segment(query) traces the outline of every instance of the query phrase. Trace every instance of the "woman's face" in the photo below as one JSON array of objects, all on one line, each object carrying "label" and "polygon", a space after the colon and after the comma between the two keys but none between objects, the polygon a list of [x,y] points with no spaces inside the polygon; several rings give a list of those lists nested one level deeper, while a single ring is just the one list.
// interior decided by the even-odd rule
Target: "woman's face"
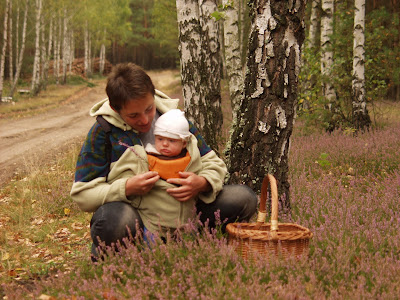
[{"label": "woman's face", "polygon": [[182,150],[186,145],[186,141],[185,141],[181,139],[175,139],[158,135],[156,135],[155,138],[155,147],[158,152],[163,155],[168,156],[176,156],[180,154]]},{"label": "woman's face", "polygon": [[135,99],[127,102],[126,105],[118,112],[123,120],[134,129],[142,133],[148,132],[151,128],[152,124],[156,111],[156,107],[154,101],[154,97],[150,92],[144,97],[139,99]]}]

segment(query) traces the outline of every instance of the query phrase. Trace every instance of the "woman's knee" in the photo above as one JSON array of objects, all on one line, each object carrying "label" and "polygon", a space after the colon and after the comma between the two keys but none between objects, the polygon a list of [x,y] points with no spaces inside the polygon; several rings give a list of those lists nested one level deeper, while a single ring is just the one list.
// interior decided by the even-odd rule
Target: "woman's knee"
[{"label": "woman's knee", "polygon": [[94,214],[91,221],[91,236],[95,244],[98,245],[99,240],[103,242],[107,245],[120,241],[124,238],[134,237],[138,228],[143,229],[143,223],[136,209],[124,202],[111,202],[105,204],[98,208],[98,209]]}]

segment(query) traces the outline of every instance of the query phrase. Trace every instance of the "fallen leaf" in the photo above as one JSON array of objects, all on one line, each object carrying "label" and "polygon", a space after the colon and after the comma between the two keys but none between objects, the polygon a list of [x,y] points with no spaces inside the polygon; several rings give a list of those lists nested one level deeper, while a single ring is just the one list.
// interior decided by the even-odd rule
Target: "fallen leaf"
[{"label": "fallen leaf", "polygon": [[68,208],[64,208],[64,214],[67,216],[69,216],[71,212],[72,211]]}]

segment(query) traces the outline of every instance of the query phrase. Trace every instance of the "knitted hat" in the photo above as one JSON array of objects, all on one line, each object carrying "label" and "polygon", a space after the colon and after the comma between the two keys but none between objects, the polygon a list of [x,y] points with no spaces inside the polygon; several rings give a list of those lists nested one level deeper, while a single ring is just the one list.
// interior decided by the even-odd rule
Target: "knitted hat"
[{"label": "knitted hat", "polygon": [[191,134],[189,131],[189,125],[187,120],[184,116],[184,112],[178,109],[173,109],[161,115],[157,120],[155,124],[154,134],[175,139],[179,139],[188,140]]}]

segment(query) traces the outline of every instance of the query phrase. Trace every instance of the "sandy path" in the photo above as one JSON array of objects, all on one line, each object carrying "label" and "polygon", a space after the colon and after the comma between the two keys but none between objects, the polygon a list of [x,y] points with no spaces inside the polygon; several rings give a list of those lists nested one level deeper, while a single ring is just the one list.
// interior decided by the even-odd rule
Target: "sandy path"
[{"label": "sandy path", "polygon": [[[89,111],[92,106],[99,101],[107,97],[105,91],[105,82],[93,88],[87,88],[79,92],[73,96],[64,104],[43,114],[16,120],[3,121],[0,125],[0,186],[7,182],[19,172],[25,172],[33,158],[41,160],[50,159],[52,155],[58,153],[64,147],[70,143],[84,137],[94,122],[93,118],[89,116]],[[150,72],[149,73],[156,87],[161,89],[176,81],[176,72],[168,71],[156,72],[158,73]]]}]

